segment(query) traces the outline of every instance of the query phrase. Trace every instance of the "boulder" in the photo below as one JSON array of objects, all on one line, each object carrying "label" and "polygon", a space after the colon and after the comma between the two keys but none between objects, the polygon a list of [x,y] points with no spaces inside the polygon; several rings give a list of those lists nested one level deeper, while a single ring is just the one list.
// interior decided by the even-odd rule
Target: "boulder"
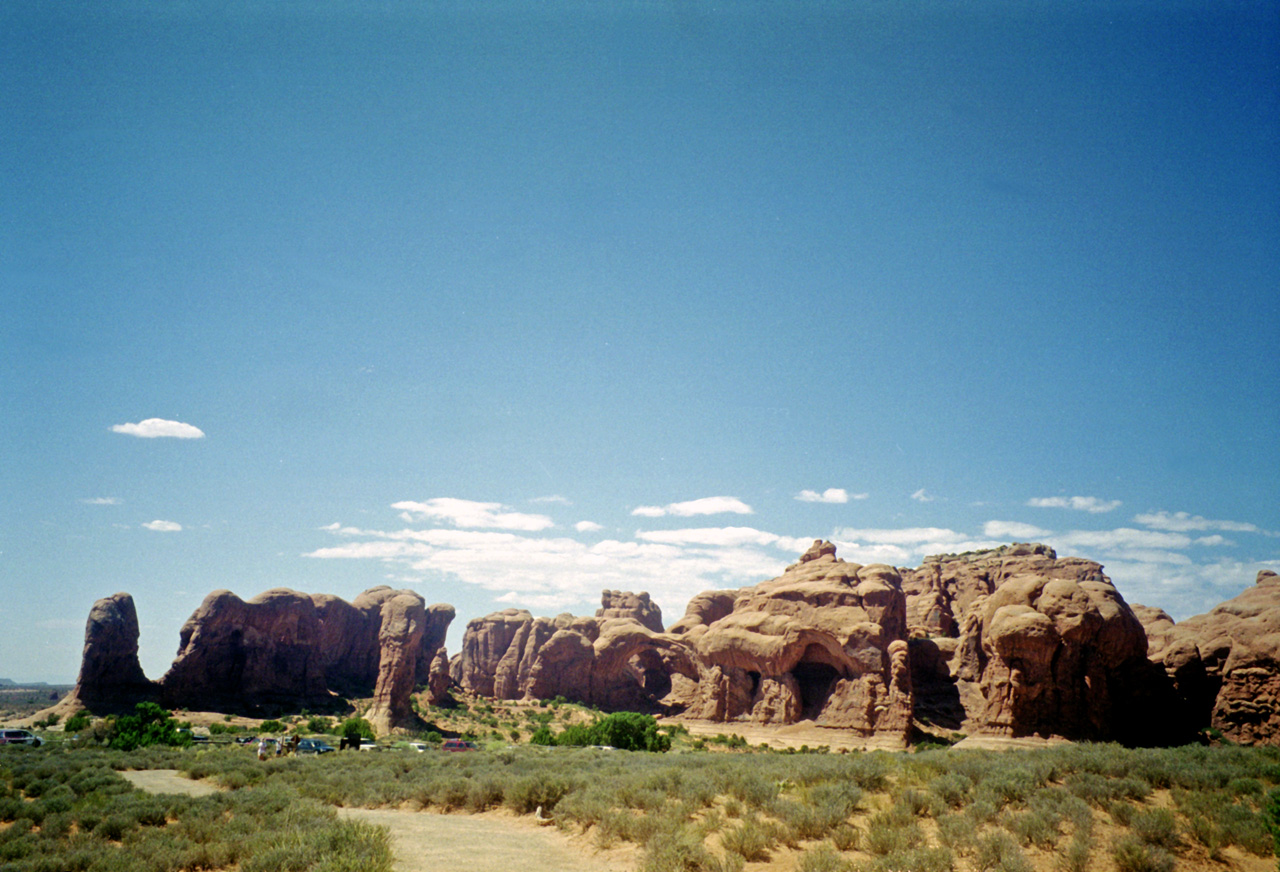
[{"label": "boulder", "polygon": [[1181,709],[1179,713],[1189,727],[1211,727],[1227,739],[1238,743],[1280,744],[1280,577],[1272,570],[1259,571],[1254,585],[1206,614],[1195,616],[1163,629],[1162,643],[1151,652],[1152,660],[1162,668],[1174,686]]}]

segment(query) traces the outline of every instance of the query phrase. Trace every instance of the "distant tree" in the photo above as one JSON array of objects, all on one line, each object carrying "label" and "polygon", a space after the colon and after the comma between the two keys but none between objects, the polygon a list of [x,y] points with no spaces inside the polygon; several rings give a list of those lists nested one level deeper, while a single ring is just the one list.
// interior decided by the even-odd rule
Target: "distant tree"
[{"label": "distant tree", "polygon": [[279,720],[275,719],[271,719],[262,722],[259,727],[259,731],[265,733],[282,733],[286,731],[288,727]]},{"label": "distant tree", "polygon": [[375,740],[376,736],[371,724],[365,719],[358,717],[354,717],[346,720],[342,723],[340,731],[342,736],[350,742],[353,740],[358,748],[361,739]]},{"label": "distant tree", "polygon": [[64,726],[65,733],[77,733],[90,725],[91,719],[87,711],[81,710],[72,715],[66,722]]},{"label": "distant tree", "polygon": [[180,732],[178,722],[171,717],[171,713],[154,702],[143,702],[136,705],[134,714],[120,716],[115,721],[109,743],[112,748],[128,751],[141,747],[159,744],[175,746],[188,746],[192,741],[190,731]]}]

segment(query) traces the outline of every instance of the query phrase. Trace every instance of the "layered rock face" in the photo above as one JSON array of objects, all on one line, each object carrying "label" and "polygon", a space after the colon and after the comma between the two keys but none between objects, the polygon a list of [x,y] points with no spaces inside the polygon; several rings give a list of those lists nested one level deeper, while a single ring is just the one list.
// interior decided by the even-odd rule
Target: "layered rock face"
[{"label": "layered rock face", "polygon": [[1076,558],[1058,559],[1052,549],[1042,545],[1015,545],[989,551],[927,559],[919,569],[902,571],[912,636],[912,657],[919,701],[917,712],[945,726],[1007,736],[1054,735],[1083,739],[1127,738],[1137,720],[1135,706],[1152,698],[1144,687],[1151,677],[1144,628],[1097,563]]},{"label": "layered rock face", "polygon": [[138,659],[139,626],[134,601],[128,593],[118,593],[96,601],[87,619],[81,669],[74,690],[51,710],[64,718],[82,709],[105,713],[126,710],[136,703],[158,696],[158,687],[145,676]]},{"label": "layered rock face", "polygon": [[809,718],[816,724],[871,735],[905,736],[910,728],[913,699],[907,642],[906,603],[898,571],[885,565],[863,566],[837,559],[833,544],[818,541],[777,579],[737,591],[730,611],[719,618],[726,601],[704,593],[698,600],[697,611],[715,620],[699,624],[693,610],[680,622],[678,636],[693,645],[700,670],[699,681],[688,708],[690,716],[723,721],[742,719],[764,724],[786,724]]},{"label": "layered rock face", "polygon": [[596,619],[631,618],[655,633],[663,633],[663,628],[661,611],[657,605],[651,601],[648,592],[633,593],[621,591],[605,590],[602,594],[602,607],[596,613]]},{"label": "layered rock face", "polygon": [[1243,743],[1280,744],[1280,576],[1269,570],[1259,572],[1254,586],[1208,612],[1175,624],[1160,610],[1143,610],[1158,644],[1153,646],[1150,655],[1172,682],[1180,708],[1178,714],[1190,729],[1209,725],[1231,741]]},{"label": "layered rock face", "polygon": [[415,684],[429,681],[431,664],[441,646],[455,610],[449,605],[427,607],[418,593],[380,586],[361,593],[351,604],[331,595],[309,595],[282,588],[267,591],[247,603],[226,589],[210,594],[182,628],[178,656],[161,681],[163,701],[176,707],[273,709],[322,708],[332,703],[335,695],[360,696],[372,693],[375,702],[368,716],[383,730],[413,721],[410,699]]},{"label": "layered rock face", "polygon": [[217,709],[244,704],[285,708],[322,707],[331,701],[325,677],[325,654],[320,643],[322,636],[318,613],[310,596],[283,588],[270,590],[247,602],[226,589],[210,593],[181,629],[178,656],[161,681],[163,702],[170,707]]},{"label": "layered rock face", "polygon": [[810,717],[819,725],[878,735],[905,736],[911,724],[912,696],[906,632],[905,600],[897,571],[887,566],[861,566],[838,560],[832,544],[819,542],[779,578],[744,590],[706,592],[693,599],[684,617],[667,633],[660,632],[660,614],[646,621],[648,597],[606,590],[597,617],[534,618],[528,612],[511,609],[470,622],[453,669],[456,681],[479,694],[507,699],[564,697],[605,708],[659,710],[719,721],[749,720],[764,724],[786,724]]},{"label": "layered rock face", "polygon": [[[59,713],[86,708],[96,713],[126,710],[141,700],[156,699],[171,707],[256,712],[327,708],[341,696],[374,696],[370,717],[385,730],[413,720],[409,697],[418,683],[430,683],[433,662],[442,658],[444,638],[455,611],[449,605],[427,607],[417,593],[380,587],[362,593],[352,604],[329,595],[309,595],[282,588],[270,590],[247,602],[226,589],[211,593],[181,628],[178,656],[160,682],[148,682],[138,663],[138,624],[132,598],[124,593],[98,601],[90,612],[80,677],[75,690],[54,709]],[[449,683],[440,681],[438,664],[432,693],[445,694]]]},{"label": "layered rock face", "polygon": [[661,613],[647,595],[605,590],[597,618],[567,615],[535,618],[525,610],[509,609],[469,622],[459,655],[451,666],[453,678],[466,690],[500,699],[564,698],[609,709],[656,710],[670,691],[672,674],[697,675],[687,648],[661,632]]}]

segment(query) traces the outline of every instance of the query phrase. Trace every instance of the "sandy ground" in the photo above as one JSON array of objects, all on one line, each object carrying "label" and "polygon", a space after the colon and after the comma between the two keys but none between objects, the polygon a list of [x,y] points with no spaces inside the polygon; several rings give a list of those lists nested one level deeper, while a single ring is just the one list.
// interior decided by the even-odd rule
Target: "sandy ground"
[{"label": "sandy ground", "polygon": [[[503,811],[472,815],[454,815],[386,809],[343,809],[338,810],[342,816],[385,827],[391,834],[397,872],[622,872],[636,868],[638,851],[632,846],[600,852],[584,837],[570,837],[553,826],[540,826],[529,816],[517,816]],[[199,796],[219,791],[218,786],[188,779],[175,770],[123,771],[119,773],[136,786],[153,793],[182,793]]]}]

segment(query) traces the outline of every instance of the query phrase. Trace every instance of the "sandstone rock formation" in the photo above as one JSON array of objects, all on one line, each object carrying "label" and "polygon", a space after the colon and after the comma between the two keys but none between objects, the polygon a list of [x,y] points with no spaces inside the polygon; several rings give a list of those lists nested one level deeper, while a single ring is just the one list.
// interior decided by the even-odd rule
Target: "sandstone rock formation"
[{"label": "sandstone rock formation", "polygon": [[685,647],[633,617],[606,616],[611,609],[635,609],[613,603],[641,603],[641,615],[660,623],[660,614],[646,595],[606,591],[603,597],[605,615],[593,618],[563,614],[554,618],[534,617],[525,610],[509,609],[469,622],[460,653],[451,666],[452,676],[463,688],[487,696],[503,699],[562,697],[587,704],[616,709],[649,710],[660,708],[662,698],[669,692],[672,673],[697,674]]},{"label": "sandstone rock formation", "polygon": [[152,699],[158,695],[158,687],[145,676],[138,659],[139,626],[134,601],[128,593],[119,593],[97,601],[92,607],[87,621],[80,673],[73,691],[49,711],[64,719],[84,708],[101,714],[131,709],[136,702]]},{"label": "sandstone rock formation", "polygon": [[[778,578],[736,592],[731,612],[704,625],[694,625],[689,613],[679,628],[694,646],[701,671],[696,691],[687,711],[692,716],[716,720],[748,719],[761,724],[785,724],[811,718],[817,725],[854,731],[863,735],[906,736],[911,725],[912,689],[907,642],[906,602],[897,570],[885,565],[863,566],[838,559],[831,543],[818,541]],[[722,610],[723,602],[704,594],[700,606],[710,617]]]},{"label": "sandstone rock formation", "polygon": [[662,624],[642,622],[647,597],[606,590],[597,617],[534,618],[526,611],[511,609],[470,622],[452,675],[463,687],[488,696],[511,699],[561,696],[601,707],[658,710],[720,721],[749,720],[766,724],[785,724],[811,717],[818,725],[903,738],[911,725],[911,679],[906,641],[905,601],[897,572],[888,566],[861,566],[837,560],[831,543],[817,543],[778,579],[738,591],[711,591],[695,597],[685,615],[667,634],[653,628]]},{"label": "sandstone rock formation", "polygon": [[417,674],[422,639],[427,623],[425,604],[421,598],[408,592],[401,592],[382,603],[379,636],[380,651],[378,676],[374,692],[374,701],[366,716],[376,733],[386,733],[397,727],[412,725],[417,717],[410,706]]},{"label": "sandstone rock formation", "polygon": [[248,703],[252,707],[284,710],[327,707],[331,700],[325,677],[325,660],[319,616],[310,595],[278,587],[246,602],[227,589],[210,593],[181,629],[178,656],[161,681],[163,702],[171,707],[223,710]]},{"label": "sandstone rock formation", "polygon": [[654,633],[663,633],[663,627],[661,611],[657,604],[652,602],[647,591],[636,594],[629,592],[606,590],[602,593],[602,607],[596,613],[596,619],[632,618]]},{"label": "sandstone rock formation", "polygon": [[1192,728],[1210,726],[1232,742],[1280,744],[1280,576],[1269,570],[1259,572],[1254,586],[1206,613],[1166,627],[1159,619],[1160,644],[1151,650],[1151,659],[1161,666],[1173,684],[1184,723]]},{"label": "sandstone rock formation", "polygon": [[948,727],[1009,736],[1054,735],[1085,739],[1128,739],[1135,726],[1135,705],[1149,700],[1146,637],[1141,624],[1097,563],[1076,558],[1059,558],[1045,545],[1015,545],[990,551],[930,558],[917,570],[903,570],[918,700],[917,713]]},{"label": "sandstone rock formation", "polygon": [[156,699],[173,708],[269,713],[342,706],[342,697],[374,696],[370,717],[384,730],[413,721],[410,697],[416,685],[428,682],[455,610],[449,605],[426,606],[420,595],[383,586],[366,591],[350,603],[329,595],[309,595],[282,588],[270,590],[247,602],[225,589],[210,593],[183,626],[176,660],[160,682],[148,682],[137,661],[138,625],[132,599],[124,593],[96,602],[89,618],[80,678],[76,690],[56,707],[57,714],[86,708],[96,713],[124,710],[145,699]]}]

